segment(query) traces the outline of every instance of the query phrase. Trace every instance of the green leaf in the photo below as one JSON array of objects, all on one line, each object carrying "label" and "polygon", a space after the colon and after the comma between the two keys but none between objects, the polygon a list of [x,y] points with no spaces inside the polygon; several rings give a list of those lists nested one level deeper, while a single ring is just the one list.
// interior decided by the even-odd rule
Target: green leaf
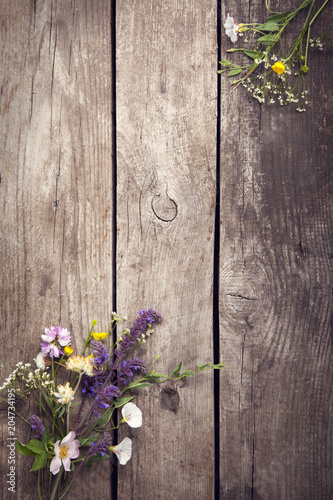
[{"label": "green leaf", "polygon": [[153,384],[145,382],[137,381],[138,382],[133,382],[128,385],[126,389],[140,389],[148,386],[152,386]]},{"label": "green leaf", "polygon": [[267,22],[268,23],[274,22],[277,23],[281,24],[284,21],[294,12],[292,11],[286,11],[286,12],[274,14],[273,15],[268,17]]},{"label": "green leaf", "polygon": [[257,26],[256,25],[256,30],[262,31],[273,32],[278,31],[280,28],[279,24],[278,24],[275,22],[267,22],[267,23]]},{"label": "green leaf", "polygon": [[273,45],[278,39],[277,35],[273,34],[268,34],[258,38],[258,42],[259,42],[264,45]]},{"label": "green leaf", "polygon": [[25,445],[18,441],[17,442],[17,448],[20,454],[28,456],[29,455],[34,455],[36,454]]},{"label": "green leaf", "polygon": [[96,421],[96,425],[97,425],[100,427],[104,427],[109,421],[113,412],[114,408],[112,407],[111,407],[107,409],[100,419]]},{"label": "green leaf", "polygon": [[85,469],[93,463],[99,460],[105,460],[111,457],[107,454],[106,453],[103,457],[101,454],[98,454],[95,456],[90,455],[86,461],[85,460],[84,469]]},{"label": "green leaf", "polygon": [[250,50],[244,50],[244,54],[253,59],[261,59],[263,55],[264,54],[260,51]]},{"label": "green leaf", "polygon": [[181,369],[182,363],[183,362],[179,362],[178,364],[172,373],[172,375],[176,376],[177,377],[178,377]]},{"label": "green leaf", "polygon": [[153,372],[152,373],[148,373],[145,378],[148,380],[155,381],[156,381],[162,378],[167,378],[165,374]]},{"label": "green leaf", "polygon": [[95,434],[89,438],[79,438],[80,444],[80,445],[84,447],[91,446],[93,442],[96,442],[99,436],[98,432],[97,434]]},{"label": "green leaf", "polygon": [[47,456],[46,452],[43,452],[43,453],[36,455],[35,461],[32,468],[31,467],[31,471],[35,471],[44,468],[47,462]]},{"label": "green leaf", "polygon": [[181,373],[181,377],[184,378],[188,376],[191,376],[195,374],[193,371],[189,370],[185,370]]},{"label": "green leaf", "polygon": [[220,363],[212,365],[212,368],[215,369],[220,369],[225,367],[225,363],[224,362],[220,362]]},{"label": "green leaf", "polygon": [[44,452],[45,448],[42,442],[36,439],[33,439],[26,445],[27,447],[28,448],[36,454],[40,454]]},{"label": "green leaf", "polygon": [[212,365],[211,363],[207,363],[202,365],[198,364],[198,369],[199,371],[203,371],[204,370]]},{"label": "green leaf", "polygon": [[228,76],[233,76],[238,74],[242,72],[243,70],[243,68],[239,67],[232,69],[228,74],[227,76],[230,77]]},{"label": "green leaf", "polygon": [[135,396],[128,396],[130,397],[125,397],[118,400],[114,402],[114,408],[116,408],[120,407],[124,405],[128,402],[132,400]]}]

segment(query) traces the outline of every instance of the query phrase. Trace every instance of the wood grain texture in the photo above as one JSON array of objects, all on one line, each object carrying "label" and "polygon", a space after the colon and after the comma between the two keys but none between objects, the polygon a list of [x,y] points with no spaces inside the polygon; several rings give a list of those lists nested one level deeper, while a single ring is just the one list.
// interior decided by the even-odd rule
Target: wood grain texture
[{"label": "wood grain texture", "polygon": [[[221,255],[220,290],[221,355],[228,365],[221,388],[221,499],[332,499],[332,338],[331,334],[332,286],[332,90],[329,70],[332,66],[332,48],[327,47],[324,52],[312,51],[309,61],[310,104],[306,113],[297,113],[293,108],[261,105],[240,88],[227,99],[231,80],[222,79],[221,186]],[[224,2],[222,13],[223,20],[229,11],[238,22],[263,22],[264,5],[261,1],[240,3]],[[282,11],[291,6],[281,1],[271,5],[272,10]],[[223,58],[232,43],[222,34]],[[323,25],[315,27],[318,34],[329,26],[323,17]],[[234,47],[243,46],[243,39]]]},{"label": "wood grain texture", "polygon": [[[170,373],[181,359],[185,368],[195,367],[197,363],[212,361],[212,300],[214,208],[216,149],[216,4],[210,0],[177,2],[125,0],[117,4],[116,22],[117,30],[117,159],[118,178],[117,197],[117,310],[133,319],[140,308],[155,307],[165,319],[141,351],[148,363],[161,354],[156,370]],[[169,385],[140,393],[136,402],[143,412],[143,427],[137,430],[121,429],[120,436],[133,436],[133,455],[131,461],[119,470],[119,499],[213,499],[213,395],[212,374],[205,373],[182,384]]]},{"label": "wood grain texture", "polygon": [[[2,375],[7,376],[18,361],[31,362],[38,352],[40,336],[46,326],[61,324],[72,332],[74,348],[80,351],[92,320],[96,317],[101,328],[106,329],[110,321],[112,302],[112,247],[111,98],[111,70],[110,7],[108,1],[97,2],[89,1],[71,2],[66,0],[6,2],[1,5],[1,41],[0,162],[1,182],[0,186],[1,208],[0,228],[1,234],[0,256],[1,266],[1,360],[5,367]],[[100,498],[109,498],[109,464],[85,476],[85,486],[77,485],[70,498],[92,498],[92,492]],[[17,455],[17,498],[35,499],[37,495],[33,474],[27,474],[28,460]],[[29,439],[29,429],[17,423],[17,438],[25,442]],[[1,446],[1,461],[4,465],[3,478],[7,467],[7,449]],[[7,420],[3,418],[2,445],[7,435]],[[3,481],[1,498],[8,498],[7,486]]]}]

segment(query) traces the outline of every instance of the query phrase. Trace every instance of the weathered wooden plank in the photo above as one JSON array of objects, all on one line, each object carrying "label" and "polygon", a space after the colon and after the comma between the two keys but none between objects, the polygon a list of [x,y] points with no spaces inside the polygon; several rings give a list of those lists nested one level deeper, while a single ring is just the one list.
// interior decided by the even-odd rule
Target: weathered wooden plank
[{"label": "weathered wooden plank", "polygon": [[[1,241],[0,245],[1,277],[1,360],[4,365],[3,375],[7,376],[18,361],[30,362],[38,352],[40,336],[46,326],[60,324],[72,331],[74,348],[81,350],[92,319],[99,319],[101,329],[107,329],[110,320],[112,304],[112,249],[111,96],[110,2],[86,0],[75,2],[67,0],[6,2],[1,5],[1,90],[0,151]],[[105,465],[85,476],[84,486],[78,483],[71,493],[71,498],[109,498],[109,464]],[[17,498],[37,498],[33,474],[26,474],[30,467],[26,457],[17,456]],[[28,429],[17,422],[17,437],[25,442],[28,437]],[[2,447],[1,456],[3,479],[7,469],[7,449]],[[7,438],[7,423],[3,418],[2,446]],[[1,498],[9,498],[6,484],[3,480]]]},{"label": "weathered wooden plank", "polygon": [[[293,108],[261,105],[240,88],[227,99],[231,82],[222,78],[221,189],[221,203],[222,211],[220,293],[221,317],[221,354],[228,365],[221,388],[221,498],[231,499],[332,498],[332,346],[330,334],[330,319],[332,312],[331,281],[332,178],[331,149],[332,145],[330,69],[332,65],[332,49],[322,52],[311,52],[309,61],[310,103],[307,113],[297,113]],[[241,2],[224,2],[221,19],[229,12],[239,22],[263,22],[263,2]],[[270,8],[280,11],[290,7],[283,2],[276,3]],[[231,45],[223,34],[222,39],[223,56]],[[243,46],[243,39],[234,47]]]},{"label": "weathered wooden plank", "polygon": [[[155,307],[166,319],[141,351],[148,363],[158,354],[162,355],[156,370],[171,372],[179,360],[183,360],[186,368],[194,367],[197,362],[212,361],[212,297],[214,208],[216,149],[216,5],[212,0],[176,2],[123,0],[117,4],[116,20],[117,30],[117,167],[118,173],[117,202],[118,258],[117,277],[117,310],[133,319],[140,308]],[[139,394],[136,402],[143,412],[143,427],[136,430],[121,427],[120,435],[133,437],[133,456],[130,462],[119,470],[119,499],[213,499],[213,393],[212,374],[202,374],[184,384],[168,385],[165,393],[161,386]]]}]

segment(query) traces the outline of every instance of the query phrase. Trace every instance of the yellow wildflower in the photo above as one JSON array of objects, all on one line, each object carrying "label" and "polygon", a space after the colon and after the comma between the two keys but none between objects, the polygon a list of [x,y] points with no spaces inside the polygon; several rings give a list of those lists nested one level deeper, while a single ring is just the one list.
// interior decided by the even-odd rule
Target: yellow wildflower
[{"label": "yellow wildflower", "polygon": [[277,61],[272,67],[273,71],[280,75],[284,73],[285,69],[285,64],[283,62],[279,61]]},{"label": "yellow wildflower", "polygon": [[92,333],[92,337],[96,340],[104,340],[108,335],[108,333],[106,332],[100,332],[102,333],[95,332],[97,333]]},{"label": "yellow wildflower", "polygon": [[69,346],[65,346],[63,350],[65,355],[69,356],[73,353],[73,349]]}]

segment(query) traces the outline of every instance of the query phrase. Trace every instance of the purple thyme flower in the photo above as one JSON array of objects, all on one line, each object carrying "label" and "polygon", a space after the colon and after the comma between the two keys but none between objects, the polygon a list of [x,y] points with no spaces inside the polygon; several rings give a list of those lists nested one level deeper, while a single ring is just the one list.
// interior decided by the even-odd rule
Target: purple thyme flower
[{"label": "purple thyme flower", "polygon": [[135,371],[141,370],[144,374],[148,373],[148,369],[147,366],[144,361],[143,361],[138,358],[137,358],[133,360],[132,359],[127,361],[125,360],[122,362],[120,367],[118,370],[118,376],[121,381],[125,384],[129,382],[132,378],[134,374]]},{"label": "purple thyme flower", "polygon": [[96,395],[96,394],[104,383],[108,377],[109,374],[110,373],[104,370],[100,370],[96,372],[95,371],[92,377],[83,377],[82,381],[83,383],[82,393],[87,394],[90,398]]},{"label": "purple thyme flower", "polygon": [[109,351],[107,347],[105,347],[103,343],[95,340],[91,340],[91,346],[95,349],[93,350],[94,358],[94,366],[98,368],[100,366],[108,359]]},{"label": "purple thyme flower", "polygon": [[98,454],[100,454],[103,456],[108,452],[109,448],[112,444],[112,441],[111,434],[105,431],[103,439],[99,442],[92,443],[87,455],[86,458],[90,455],[95,456]]},{"label": "purple thyme flower", "polygon": [[111,384],[103,389],[102,391],[96,391],[97,393],[96,400],[96,405],[97,405],[101,408],[108,408],[112,402],[112,399],[121,396],[121,391],[115,386]]},{"label": "purple thyme flower", "polygon": [[41,337],[44,342],[40,343],[42,352],[46,354],[50,357],[59,357],[65,353],[61,349],[71,343],[71,336],[67,329],[65,329],[59,326],[55,327],[51,326],[51,329],[45,328],[45,335],[41,335]]},{"label": "purple thyme flower", "polygon": [[138,317],[130,329],[130,332],[126,335],[123,338],[118,344],[118,348],[114,349],[114,353],[116,357],[116,361],[115,364],[119,366],[119,362],[123,360],[127,355],[129,350],[135,346],[139,339],[146,331],[149,325],[155,322],[162,322],[163,318],[154,310],[151,308],[148,310],[140,310],[138,313]]},{"label": "purple thyme flower", "polygon": [[30,418],[31,428],[35,433],[33,437],[33,439],[42,439],[44,432],[45,429],[40,419],[37,415],[32,415]]}]

